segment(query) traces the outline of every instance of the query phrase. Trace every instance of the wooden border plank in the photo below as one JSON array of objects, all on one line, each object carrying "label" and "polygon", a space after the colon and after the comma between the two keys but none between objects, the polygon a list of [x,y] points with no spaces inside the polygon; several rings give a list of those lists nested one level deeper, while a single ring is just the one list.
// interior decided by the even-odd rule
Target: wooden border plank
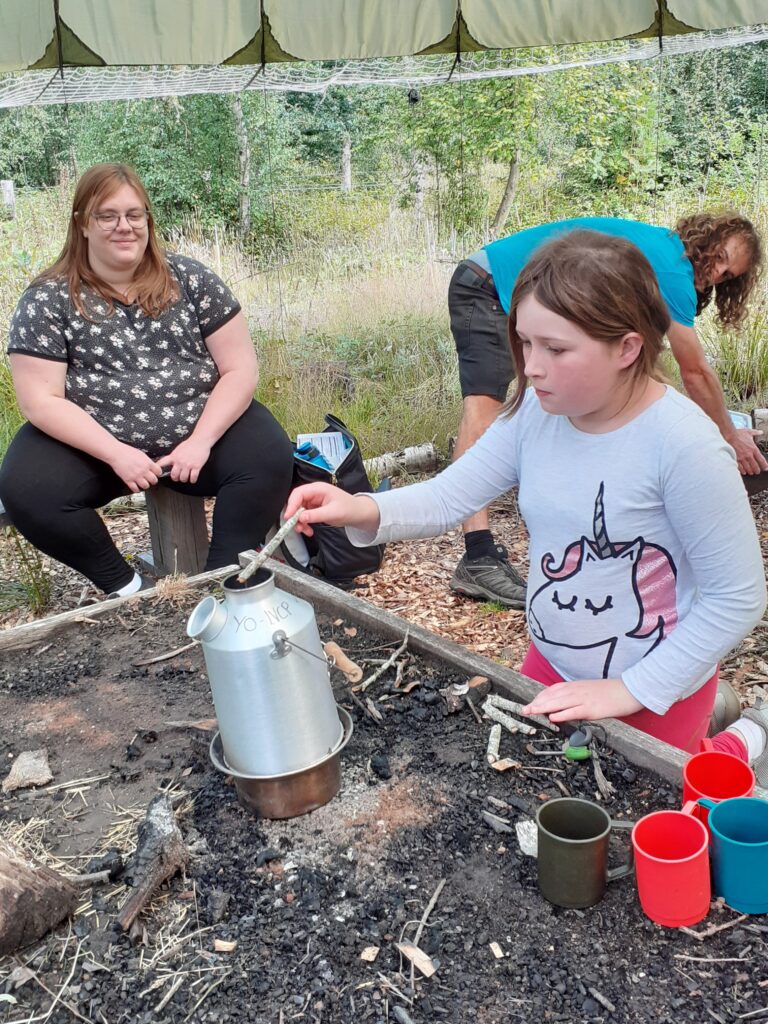
[{"label": "wooden border plank", "polygon": [[[388,611],[372,605],[351,593],[340,590],[323,581],[271,559],[264,565],[274,572],[277,585],[312,604],[318,611],[344,617],[392,640],[401,641],[408,630],[410,648],[416,652],[445,663],[468,676],[480,675],[488,677],[494,688],[515,700],[528,703],[541,689],[541,685],[515,671],[474,653],[446,637],[435,634]],[[652,771],[671,782],[680,784],[683,763],[689,758],[686,753],[614,719],[601,720],[608,745],[634,764]],[[86,618],[93,619],[124,605],[126,601],[139,601],[158,596],[156,587],[127,597],[113,599],[5,630],[0,636],[0,652],[28,647]],[[195,587],[218,581],[241,568],[233,565],[187,578],[188,585]],[[240,554],[240,565],[247,565],[255,555],[254,550]]]}]

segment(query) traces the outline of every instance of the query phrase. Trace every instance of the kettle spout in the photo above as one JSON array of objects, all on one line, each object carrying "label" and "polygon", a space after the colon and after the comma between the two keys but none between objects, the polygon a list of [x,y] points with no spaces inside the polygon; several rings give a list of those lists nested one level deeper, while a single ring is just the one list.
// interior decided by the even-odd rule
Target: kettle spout
[{"label": "kettle spout", "polygon": [[201,601],[192,612],[187,623],[186,631],[188,636],[204,643],[213,640],[222,630],[227,620],[227,612],[222,603],[212,596],[208,596]]}]

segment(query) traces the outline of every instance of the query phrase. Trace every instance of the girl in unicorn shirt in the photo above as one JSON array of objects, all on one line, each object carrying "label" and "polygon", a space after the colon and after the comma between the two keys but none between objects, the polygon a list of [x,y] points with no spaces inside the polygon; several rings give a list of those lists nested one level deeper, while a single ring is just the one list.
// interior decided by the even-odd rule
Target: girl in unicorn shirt
[{"label": "girl in unicorn shirt", "polygon": [[[694,403],[663,383],[656,365],[670,320],[653,272],[641,251],[625,239],[577,229],[540,248],[519,275],[510,306],[509,335],[517,370],[518,390],[489,429],[466,454],[432,480],[380,494],[352,496],[326,484],[299,487],[289,498],[286,516],[305,506],[296,529],[308,534],[316,522],[345,526],[354,543],[366,544],[437,535],[453,527],[512,487],[519,487],[519,505],[530,536],[527,620],[532,643],[520,671],[546,686],[525,710],[558,722],[613,717],[693,753],[708,730],[717,688],[717,662],[759,622],[766,605],[765,579],[756,529],[733,452],[713,423]],[[768,785],[768,709],[747,709],[740,720],[714,738],[715,746],[752,762],[761,785]]]}]

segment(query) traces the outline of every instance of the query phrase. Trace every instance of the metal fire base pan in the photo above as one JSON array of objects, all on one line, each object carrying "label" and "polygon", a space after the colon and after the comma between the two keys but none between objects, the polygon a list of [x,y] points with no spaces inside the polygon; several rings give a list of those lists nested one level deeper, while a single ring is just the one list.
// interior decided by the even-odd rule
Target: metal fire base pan
[{"label": "metal fire base pan", "polygon": [[337,711],[343,727],[343,735],[336,747],[325,758],[305,769],[277,776],[247,776],[232,769],[226,764],[220,732],[216,732],[210,744],[210,759],[216,769],[234,778],[239,802],[258,817],[268,819],[284,819],[303,815],[329,802],[339,791],[341,783],[340,753],[351,737],[353,730],[353,722],[348,712],[337,706]]}]

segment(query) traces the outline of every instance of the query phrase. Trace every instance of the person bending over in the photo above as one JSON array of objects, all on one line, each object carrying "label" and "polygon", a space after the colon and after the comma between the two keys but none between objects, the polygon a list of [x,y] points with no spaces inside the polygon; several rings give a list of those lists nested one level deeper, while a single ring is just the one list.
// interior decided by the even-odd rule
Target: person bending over
[{"label": "person bending over", "polygon": [[[722,390],[694,330],[694,318],[714,299],[718,321],[725,327],[737,326],[742,319],[761,264],[761,244],[752,223],[737,214],[698,213],[680,220],[674,231],[634,221],[611,218],[590,218],[556,222],[525,230],[491,243],[458,265],[450,283],[448,297],[451,327],[458,354],[463,410],[454,456],[458,459],[482,434],[498,414],[515,371],[507,337],[507,315],[516,278],[534,251],[544,242],[576,228],[589,229],[627,239],[638,246],[652,266],[671,319],[667,335],[688,395],[713,419],[725,440],[734,448],[741,474],[756,474],[768,467],[749,430],[736,430],[727,413]],[[493,541],[487,509],[480,510],[463,524],[466,550],[451,580],[452,591],[520,609],[525,606],[525,581],[508,560],[505,549]]]},{"label": "person bending over", "polygon": [[[492,425],[465,454],[434,479],[381,494],[352,496],[327,485],[306,485],[292,492],[285,515],[304,507],[297,527],[307,534],[317,522],[346,526],[353,543],[367,543],[433,536],[452,528],[514,486],[530,538],[527,619],[531,642],[520,672],[545,685],[524,712],[548,715],[554,723],[612,717],[692,753],[708,732],[717,687],[718,661],[755,626],[766,607],[765,577],[756,529],[733,449],[696,404],[663,383],[655,366],[671,319],[649,262],[628,239],[577,229],[543,246],[518,275],[510,307],[509,332],[518,378],[517,392]],[[714,745],[752,762],[762,785],[768,783],[768,707],[748,710],[740,720],[713,738]]]},{"label": "person bending over", "polygon": [[116,497],[160,485],[189,495],[216,496],[207,570],[237,562],[237,553],[260,543],[278,518],[291,486],[293,457],[290,440],[270,412],[253,398],[258,375],[254,349],[239,303],[218,276],[198,261],[160,249],[147,193],[134,171],[123,164],[99,164],[86,171],[76,187],[66,241],[58,260],[26,288],[12,317],[8,350],[18,402],[27,421],[13,439],[0,469],[0,497],[13,524],[35,547],[79,572],[107,594],[124,595],[148,585],[121,556],[96,509]]}]

